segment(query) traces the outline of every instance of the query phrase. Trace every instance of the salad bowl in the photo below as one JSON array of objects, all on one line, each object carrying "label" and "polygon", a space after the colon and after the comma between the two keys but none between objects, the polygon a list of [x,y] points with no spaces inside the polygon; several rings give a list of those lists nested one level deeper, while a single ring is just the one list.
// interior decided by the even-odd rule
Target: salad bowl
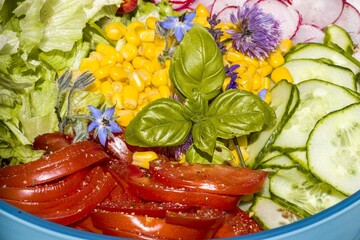
[{"label": "salad bowl", "polygon": [[[305,240],[319,239],[336,240],[340,239],[347,240],[360,240],[360,190],[354,194],[341,202],[319,213],[312,216],[291,224],[270,230],[232,239],[255,240],[259,240],[263,239],[272,240]],[[0,239],[13,240],[24,240],[22,239],[34,240],[114,240],[119,238],[96,234],[78,230],[53,223],[42,219],[22,211],[0,200]]]}]

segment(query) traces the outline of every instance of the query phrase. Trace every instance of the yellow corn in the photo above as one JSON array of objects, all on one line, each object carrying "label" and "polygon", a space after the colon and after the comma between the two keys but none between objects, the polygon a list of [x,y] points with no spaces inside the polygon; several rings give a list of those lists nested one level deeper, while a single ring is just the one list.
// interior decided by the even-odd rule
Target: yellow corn
[{"label": "yellow corn", "polygon": [[111,82],[111,85],[114,93],[121,92],[123,88],[123,84],[120,82]]},{"label": "yellow corn", "polygon": [[103,66],[105,67],[101,67],[96,70],[93,75],[94,75],[95,78],[99,79],[103,79],[109,76],[110,68],[112,66]]},{"label": "yellow corn", "polygon": [[149,60],[146,60],[143,65],[142,68],[143,68],[149,72],[152,73],[155,71],[155,66],[153,62]]},{"label": "yellow corn", "polygon": [[96,52],[97,52],[103,55],[107,56],[112,55],[116,55],[116,49],[114,47],[104,43],[99,43],[96,47]]},{"label": "yellow corn", "polygon": [[122,94],[119,92],[115,92],[112,97],[111,99],[112,103],[112,104],[116,104],[116,110],[122,110],[123,108],[122,101],[121,103],[122,99]]},{"label": "yellow corn", "polygon": [[231,78],[230,77],[226,77],[223,82],[222,89],[222,91],[224,91],[228,88],[227,87],[229,84],[231,80]]},{"label": "yellow corn", "polygon": [[150,29],[155,30],[156,28],[156,23],[158,19],[155,17],[148,17],[146,20],[146,26]]},{"label": "yellow corn", "polygon": [[105,33],[108,39],[116,41],[123,37],[126,32],[126,26],[119,22],[114,22],[107,24],[105,27]]},{"label": "yellow corn", "polygon": [[103,66],[111,65],[109,66],[115,65],[116,61],[115,55],[107,55],[109,56],[104,56],[100,61],[100,67],[105,67]]},{"label": "yellow corn", "polygon": [[293,83],[293,79],[288,69],[284,67],[279,67],[275,69],[274,70],[271,74],[271,80],[276,83],[283,79],[287,80],[288,82]]},{"label": "yellow corn", "polygon": [[[234,150],[231,151],[234,157],[234,160],[229,163],[233,166],[240,166],[240,160],[237,152],[235,148]],[[245,162],[249,157],[249,156],[244,147],[242,146],[240,146],[240,149],[242,156]]]},{"label": "yellow corn", "polygon": [[277,52],[270,53],[268,59],[268,63],[274,68],[276,68],[282,65],[285,61],[285,60],[282,54],[280,53],[282,52],[275,51]]},{"label": "yellow corn", "polygon": [[133,65],[129,62],[128,61],[124,61],[122,64],[123,67],[125,71],[130,72],[134,71],[134,69]]},{"label": "yellow corn", "polygon": [[111,82],[107,81],[105,81],[101,83],[101,92],[105,97],[110,98],[112,97],[113,93],[113,88]]},{"label": "yellow corn", "polygon": [[284,54],[289,52],[292,46],[292,41],[289,39],[285,39],[281,40],[281,41],[278,48],[279,48],[280,52]]},{"label": "yellow corn", "polygon": [[142,67],[146,60],[147,59],[141,56],[137,56],[132,60],[132,64],[135,69],[141,68]]},{"label": "yellow corn", "polygon": [[130,122],[135,116],[134,111],[132,110],[117,110],[116,113],[117,116],[120,116],[116,121],[118,124],[124,127],[128,126],[128,125]]},{"label": "yellow corn", "polygon": [[136,71],[140,79],[142,79],[142,80],[145,84],[145,86],[149,86],[151,85],[152,75],[151,73],[144,68],[141,68]]},{"label": "yellow corn", "polygon": [[225,56],[226,60],[228,60],[228,61],[233,63],[236,62],[243,60],[244,60],[245,56],[241,53],[236,51],[228,51]]},{"label": "yellow corn", "polygon": [[109,74],[112,80],[113,79],[115,81],[125,81],[128,77],[128,72],[126,72],[122,66],[120,66],[114,65],[116,66],[112,66],[109,71]]},{"label": "yellow corn", "polygon": [[136,165],[143,168],[149,169],[149,162],[154,160],[158,159],[158,155],[153,151],[146,151],[142,152],[134,152],[132,158],[132,164]]},{"label": "yellow corn", "polygon": [[156,87],[158,87],[162,85],[167,85],[168,83],[169,76],[168,75],[168,70],[166,69],[161,69],[163,70],[159,70],[153,73],[153,75],[151,83]]},{"label": "yellow corn", "polygon": [[138,46],[140,45],[141,41],[136,31],[134,30],[128,30],[125,35],[125,38],[127,42],[132,44],[137,47]]},{"label": "yellow corn", "polygon": [[161,97],[160,93],[158,89],[152,89],[152,91],[151,89],[149,93],[148,91],[147,98],[150,103],[151,102],[161,98]]},{"label": "yellow corn", "polygon": [[139,95],[138,88],[135,86],[131,85],[127,85],[123,88],[121,101],[122,103],[124,108],[127,109],[131,110],[136,108],[137,107],[138,93]]},{"label": "yellow corn", "polygon": [[161,98],[169,98],[171,93],[171,92],[168,86],[162,85],[163,86],[159,86],[158,89],[158,90],[160,94]]},{"label": "yellow corn", "polygon": [[262,65],[259,69],[258,67],[257,71],[260,75],[261,77],[265,77],[269,75],[273,70],[272,66],[267,64],[268,65]]},{"label": "yellow corn", "polygon": [[135,45],[131,43],[126,43],[122,49],[121,48],[120,52],[126,61],[130,62],[132,60],[136,57],[138,53],[138,49],[137,49],[136,45]]},{"label": "yellow corn", "polygon": [[149,29],[142,29],[138,31],[139,39],[143,42],[154,42],[155,38],[155,30]]},{"label": "yellow corn", "polygon": [[198,4],[198,5],[195,10],[196,12],[196,16],[199,17],[209,17],[210,15],[210,14],[206,7],[202,4]]},{"label": "yellow corn", "polygon": [[154,43],[149,43],[145,45],[144,44],[144,49],[143,54],[147,59],[151,60],[155,58],[156,47]]},{"label": "yellow corn", "polygon": [[134,30],[136,31],[146,28],[146,25],[143,23],[139,21],[132,21],[127,27],[128,30]]},{"label": "yellow corn", "polygon": [[145,86],[145,84],[143,80],[138,76],[137,72],[130,72],[129,75],[129,84],[130,86],[134,86],[136,87],[138,92],[142,92],[144,90]]},{"label": "yellow corn", "polygon": [[253,76],[252,84],[252,88],[251,91],[254,92],[259,91],[257,90],[261,89],[262,85],[262,81],[261,76],[257,73],[256,72]]},{"label": "yellow corn", "polygon": [[98,59],[96,58],[85,58],[81,60],[80,67],[80,71],[85,72],[85,71],[89,71],[93,73],[98,69],[100,65]]}]

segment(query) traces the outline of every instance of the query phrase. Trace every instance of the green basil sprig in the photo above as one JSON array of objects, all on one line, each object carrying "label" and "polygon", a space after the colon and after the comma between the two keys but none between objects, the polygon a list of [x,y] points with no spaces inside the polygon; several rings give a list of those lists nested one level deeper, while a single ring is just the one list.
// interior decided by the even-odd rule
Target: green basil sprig
[{"label": "green basil sprig", "polygon": [[131,145],[146,147],[163,146],[178,146],[184,143],[190,133],[192,134],[193,144],[185,155],[190,163],[199,162],[218,163],[225,160],[232,161],[231,153],[222,142],[221,139],[230,139],[263,129],[265,125],[272,126],[275,122],[275,112],[257,96],[250,92],[239,90],[228,90],[220,94],[225,75],[222,56],[214,40],[205,28],[195,25],[184,38],[176,50],[170,66],[170,77],[175,87],[185,99],[184,104],[174,99],[161,98],[149,104],[137,114],[127,127],[125,133],[125,140]]}]

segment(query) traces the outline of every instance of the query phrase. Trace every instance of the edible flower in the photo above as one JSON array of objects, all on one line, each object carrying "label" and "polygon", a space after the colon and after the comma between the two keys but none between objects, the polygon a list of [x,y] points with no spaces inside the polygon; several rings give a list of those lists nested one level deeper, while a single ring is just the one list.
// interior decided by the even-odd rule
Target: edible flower
[{"label": "edible flower", "polygon": [[94,138],[96,138],[98,134],[100,142],[104,147],[106,142],[107,138],[108,135],[112,137],[113,137],[113,133],[120,133],[123,131],[122,130],[118,124],[114,121],[117,117],[114,117],[115,105],[111,108],[105,109],[102,111],[90,105],[88,107],[92,115],[90,118],[92,121],[88,127],[88,132],[95,130],[94,134]]},{"label": "edible flower", "polygon": [[160,26],[165,29],[173,32],[178,42],[180,42],[186,33],[191,29],[193,25],[192,21],[194,18],[196,14],[196,12],[191,12],[188,14],[185,13],[179,17],[175,16],[169,16],[162,22],[160,22]]},{"label": "edible flower", "polygon": [[266,88],[262,88],[264,89],[260,90],[258,94],[257,94],[261,99],[265,101],[267,92],[267,89]]},{"label": "edible flower", "polygon": [[225,73],[226,77],[230,77],[230,82],[227,87],[227,89],[237,89],[238,85],[237,81],[236,83],[237,76],[238,74],[234,71],[241,65],[237,64],[234,64],[229,67],[227,64],[225,67]]},{"label": "edible flower", "polygon": [[230,39],[232,39],[233,48],[240,52],[253,58],[257,58],[262,59],[267,57],[269,53],[275,50],[281,39],[281,35],[279,23],[274,19],[272,15],[264,12],[258,7],[255,5],[251,7],[245,4],[243,7],[239,7],[236,13],[232,13],[230,16],[231,22],[235,25],[235,29],[226,30],[230,35]]}]

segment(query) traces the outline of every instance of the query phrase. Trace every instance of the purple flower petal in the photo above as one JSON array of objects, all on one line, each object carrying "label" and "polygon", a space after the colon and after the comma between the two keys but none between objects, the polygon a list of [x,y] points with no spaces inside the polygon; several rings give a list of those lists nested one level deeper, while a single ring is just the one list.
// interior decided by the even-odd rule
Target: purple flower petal
[{"label": "purple flower petal", "polygon": [[114,121],[109,121],[109,130],[114,133],[121,133],[122,131],[122,130],[118,124]]},{"label": "purple flower petal", "polygon": [[104,147],[106,142],[107,136],[107,131],[105,127],[100,126],[98,129],[98,135],[100,142]]},{"label": "purple flower petal", "polygon": [[105,110],[103,114],[103,117],[109,120],[113,117],[115,110],[115,104],[114,106]]},{"label": "purple flower petal", "polygon": [[95,119],[98,119],[102,117],[102,112],[98,109],[90,105],[88,107],[92,115]]},{"label": "purple flower petal", "polygon": [[160,21],[160,26],[168,30],[173,29],[175,28],[178,20],[177,17],[167,17],[167,19],[165,21],[161,22]]},{"label": "purple flower petal", "polygon": [[188,22],[190,22],[195,18],[196,14],[195,10],[194,12],[191,12],[184,17],[184,22],[190,23]]},{"label": "purple flower petal", "polygon": [[98,121],[96,120],[92,122],[91,122],[89,126],[88,127],[88,132],[90,132],[94,130],[94,129],[99,127],[100,126]]},{"label": "purple flower petal", "polygon": [[180,27],[176,27],[174,33],[177,40],[179,42],[181,41],[184,35],[184,32],[182,28]]}]

